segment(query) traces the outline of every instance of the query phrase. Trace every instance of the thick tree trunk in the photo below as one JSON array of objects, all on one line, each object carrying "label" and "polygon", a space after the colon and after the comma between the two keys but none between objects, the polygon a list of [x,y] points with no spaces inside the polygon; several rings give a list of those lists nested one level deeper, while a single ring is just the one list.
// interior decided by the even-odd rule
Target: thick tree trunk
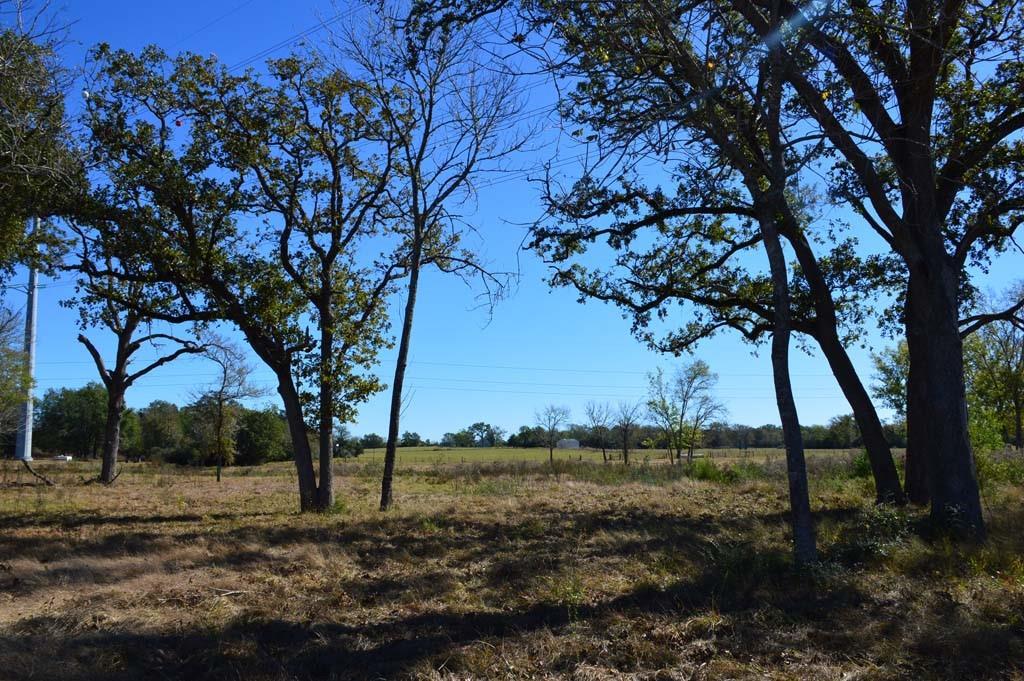
[{"label": "thick tree trunk", "polygon": [[307,512],[319,510],[317,506],[317,488],[312,461],[312,457],[299,397],[290,375],[286,371],[278,373],[278,391],[281,396],[292,442],[294,463],[296,467],[300,500],[300,511]]},{"label": "thick tree trunk", "polygon": [[985,539],[985,527],[969,437],[963,368],[963,349],[959,331],[958,272],[940,245],[910,265],[906,319],[911,371],[915,387],[909,397],[918,404],[923,422],[914,426],[927,450],[927,474],[932,501],[931,518],[936,525],[963,537],[981,541]]},{"label": "thick tree trunk", "polygon": [[406,302],[392,389],[389,417],[389,428],[385,452],[384,469],[381,486],[380,510],[387,511],[393,503],[393,479],[397,453],[404,381],[409,352],[418,287],[422,244],[418,235],[414,244]]},{"label": "thick tree trunk", "polygon": [[[927,417],[924,411],[927,395],[923,388],[924,359],[922,350],[925,339],[919,337],[911,340],[912,329],[907,326],[908,352],[919,356],[911,361],[907,378],[906,411],[907,445],[905,458],[904,487],[907,498],[913,504],[924,506],[930,502],[927,459],[928,455],[927,442]],[[906,305],[910,305],[911,297],[908,293]]]},{"label": "thick tree trunk", "polygon": [[101,482],[108,484],[112,483],[116,476],[116,467],[119,450],[120,429],[124,405],[124,390],[118,386],[108,385],[108,396],[100,478]]},{"label": "thick tree trunk", "polygon": [[867,391],[856,372],[855,368],[840,340],[834,326],[819,329],[817,340],[843,393],[852,409],[871,466],[876,488],[876,503],[891,503],[902,504],[906,502],[895,463],[880,419]]}]

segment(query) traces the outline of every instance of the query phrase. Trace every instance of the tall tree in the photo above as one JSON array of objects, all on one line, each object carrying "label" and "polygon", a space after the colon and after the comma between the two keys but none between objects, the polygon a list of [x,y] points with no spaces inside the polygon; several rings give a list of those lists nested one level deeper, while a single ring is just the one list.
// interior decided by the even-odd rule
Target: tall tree
[{"label": "tall tree", "polygon": [[972,321],[960,319],[970,262],[983,262],[1006,245],[1022,222],[1024,186],[1020,181],[1024,149],[1019,133],[1024,127],[1024,18],[1019,0],[999,0],[949,3],[936,0],[871,5],[849,0],[804,10],[788,2],[778,2],[784,21],[774,21],[766,14],[771,3],[729,3],[751,32],[763,42],[779,44],[787,67],[786,78],[794,94],[789,106],[798,107],[839,157],[836,194],[859,212],[907,271],[903,318],[909,353],[908,451],[926,452],[932,518],[938,525],[976,539],[984,539],[985,530],[968,432],[961,329]]},{"label": "tall tree", "polygon": [[0,306],[0,434],[9,434],[17,428],[19,411],[19,407],[24,404],[31,381],[22,347],[23,335],[23,327],[20,316],[6,308]]},{"label": "tall tree", "polygon": [[[137,282],[122,283],[111,276],[97,277],[88,276],[96,268],[88,262],[89,256],[83,252],[83,270],[88,277],[79,284],[80,295],[63,303],[79,308],[83,328],[99,327],[112,332],[116,340],[113,360],[108,367],[96,345],[83,333],[78,334],[78,341],[85,346],[94,362],[107,393],[107,403],[102,454],[102,463],[99,480],[106,484],[112,483],[117,476],[116,467],[120,446],[122,420],[126,406],[125,397],[128,389],[142,377],[184,355],[201,353],[205,348],[191,338],[153,330],[149,320],[139,309],[151,305],[157,310],[164,306],[153,298],[151,289]],[[159,355],[136,368],[131,365],[140,351],[155,349]]]},{"label": "tall tree", "polygon": [[473,25],[416,35],[399,7],[380,4],[369,26],[334,34],[337,54],[357,64],[361,78],[366,81],[366,96],[376,104],[383,124],[393,137],[397,163],[389,207],[404,238],[403,265],[408,277],[393,380],[380,503],[381,510],[388,510],[393,500],[393,479],[403,406],[403,389],[423,266],[428,266],[469,279],[479,279],[491,304],[504,288],[504,278],[489,271],[473,251],[465,247],[465,233],[474,229],[460,214],[475,196],[475,182],[481,175],[499,169],[501,161],[521,146],[523,139],[509,134],[520,108],[512,78],[506,74],[500,59],[488,53]]},{"label": "tall tree", "polygon": [[[508,9],[522,18],[511,37],[556,74],[580,82],[563,97],[562,114],[575,126],[578,139],[594,142],[593,161],[569,192],[547,191],[547,208],[564,223],[558,230],[542,224],[531,244],[559,263],[579,254],[592,241],[604,235],[612,248],[626,253],[615,261],[625,274],[617,279],[603,277],[575,263],[558,269],[552,281],[576,286],[582,294],[612,301],[633,312],[636,332],[657,347],[676,353],[725,327],[739,330],[749,341],[759,341],[774,328],[770,277],[749,275],[746,252],[762,243],[762,231],[755,223],[770,218],[800,267],[792,278],[792,329],[813,338],[824,354],[861,427],[876,483],[877,500],[903,502],[903,493],[882,424],[843,344],[862,315],[866,268],[852,254],[851,241],[842,241],[831,251],[818,256],[808,235],[804,193],[796,176],[821,158],[821,141],[806,138],[796,120],[777,136],[783,150],[775,164],[767,156],[766,50],[748,33],[739,32],[714,9],[701,3],[684,5],[671,1],[568,3],[484,1],[470,3],[469,16]],[[679,298],[695,305],[695,321],[661,341],[645,330],[653,314],[665,315]],[[677,192],[644,186],[641,171],[670,172]],[[650,250],[630,253],[628,248],[646,227],[662,238]],[[460,11],[447,11],[453,3],[442,2],[432,12],[441,24],[459,20]],[[551,40],[558,49],[545,49]]]},{"label": "tall tree", "polygon": [[41,242],[55,243],[46,230],[26,231],[26,224],[30,217],[46,217],[64,213],[85,181],[82,165],[74,153],[65,112],[64,97],[71,78],[57,55],[65,30],[45,3],[35,3],[24,0],[0,0],[0,110],[4,118],[0,130],[0,279],[9,275],[14,264],[38,260],[37,245]]},{"label": "tall tree", "polygon": [[[302,510],[327,510],[334,504],[332,437],[336,420],[350,420],[357,404],[382,387],[367,371],[386,342],[386,299],[404,268],[388,242],[389,232],[383,207],[393,162],[392,141],[363,85],[317,59],[295,56],[271,62],[265,79],[251,73],[233,77],[218,61],[187,54],[172,60],[154,47],[135,55],[101,46],[94,54],[99,69],[87,104],[91,150],[104,177],[94,193],[100,208],[89,224],[116,237],[124,252],[144,255],[147,268],[143,273],[115,272],[115,276],[165,286],[174,294],[178,310],[154,318],[172,318],[188,313],[235,323],[257,356],[275,373],[291,436]],[[319,480],[306,425],[317,424]],[[259,228],[243,226],[246,218],[263,225]],[[369,142],[371,150],[363,155],[357,145]]]}]

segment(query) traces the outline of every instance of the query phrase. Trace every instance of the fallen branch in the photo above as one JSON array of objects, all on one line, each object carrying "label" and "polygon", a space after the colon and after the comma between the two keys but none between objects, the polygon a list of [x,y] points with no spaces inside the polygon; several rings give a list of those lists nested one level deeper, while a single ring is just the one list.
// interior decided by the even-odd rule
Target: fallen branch
[{"label": "fallen branch", "polygon": [[117,479],[123,471],[123,465],[117,471],[113,477],[109,482],[104,481],[100,476],[98,476],[90,480],[89,483],[101,483],[105,485],[112,485]]},{"label": "fallen branch", "polygon": [[24,466],[29,472],[33,476],[44,483],[48,486],[55,486],[54,482],[45,476],[35,471],[31,466],[28,460],[22,459],[22,462]]}]

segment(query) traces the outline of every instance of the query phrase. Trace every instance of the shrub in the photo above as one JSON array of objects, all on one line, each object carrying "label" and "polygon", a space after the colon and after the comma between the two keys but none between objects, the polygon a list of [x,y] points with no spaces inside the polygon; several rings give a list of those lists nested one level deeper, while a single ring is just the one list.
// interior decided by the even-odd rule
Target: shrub
[{"label": "shrub", "polygon": [[1024,483],[1024,458],[1018,453],[1011,450],[1005,450],[1001,452],[995,452],[985,449],[977,449],[975,453],[975,461],[979,483],[983,488],[990,484],[1000,483],[1019,484]]},{"label": "shrub", "polygon": [[867,478],[872,476],[872,471],[870,462],[866,450],[862,450],[855,455],[850,459],[849,474],[851,478]]},{"label": "shrub", "polygon": [[703,458],[694,461],[686,465],[686,472],[688,477],[699,480],[723,483],[730,483],[738,481],[740,477],[739,473],[734,468],[726,466],[718,467],[711,459]]}]

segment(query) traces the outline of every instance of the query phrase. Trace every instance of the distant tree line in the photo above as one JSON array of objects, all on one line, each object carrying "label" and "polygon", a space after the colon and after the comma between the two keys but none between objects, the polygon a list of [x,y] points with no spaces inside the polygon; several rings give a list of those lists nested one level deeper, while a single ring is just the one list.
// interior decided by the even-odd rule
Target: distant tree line
[{"label": "distant tree line", "polygon": [[[700,448],[713,449],[736,449],[781,448],[783,444],[782,428],[773,424],[754,426],[717,421],[709,424],[702,430]],[[850,449],[863,447],[863,441],[852,414],[833,417],[826,424],[801,426],[806,448],[813,449]],[[633,428],[629,442],[630,449],[668,449],[668,437],[659,427],[649,424],[642,424]],[[577,439],[582,447],[597,449],[607,446],[609,435],[584,424],[570,424],[559,433],[559,438]],[[510,447],[530,448],[547,446],[547,434],[541,426],[524,426],[508,437],[505,444]],[[892,447],[904,447],[906,442],[905,425],[900,421],[883,426]],[[621,436],[613,433],[611,437],[615,446],[621,446]]]},{"label": "distant tree line", "polygon": [[[257,465],[268,462],[290,460],[293,455],[286,418],[279,408],[271,407],[252,408],[231,400],[220,407],[213,398],[204,396],[184,407],[159,399],[140,409],[125,409],[122,417],[120,453],[127,460],[146,460],[185,465],[209,466],[217,464],[220,452],[224,454],[224,465]],[[101,384],[94,382],[79,388],[48,389],[36,406],[34,441],[37,456],[68,454],[80,459],[96,459],[102,456],[107,408],[107,391]],[[363,441],[342,429],[335,436],[335,457],[357,456],[363,452]],[[315,438],[315,432],[311,430],[308,437]]]}]

